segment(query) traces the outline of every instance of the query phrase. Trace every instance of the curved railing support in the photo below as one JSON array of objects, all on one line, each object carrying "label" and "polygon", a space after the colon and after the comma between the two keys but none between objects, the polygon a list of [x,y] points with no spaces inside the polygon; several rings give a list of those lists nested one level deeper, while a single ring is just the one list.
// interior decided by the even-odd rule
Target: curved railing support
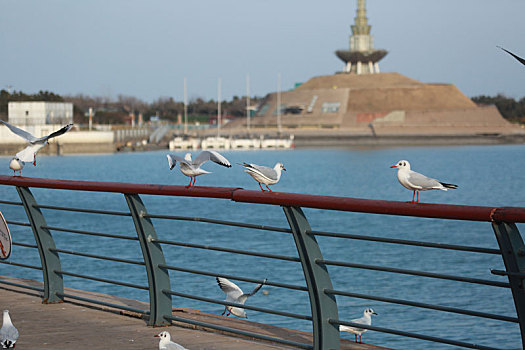
[{"label": "curved railing support", "polygon": [[518,229],[515,223],[497,222],[493,222],[492,224],[502,255],[506,270],[506,274],[508,278],[511,288],[515,306],[519,322],[523,347],[525,348],[525,286],[524,282],[525,266],[525,245]]},{"label": "curved railing support", "polygon": [[284,211],[293,234],[294,238],[301,262],[309,294],[313,324],[314,345],[313,349],[317,350],[340,349],[339,331],[338,326],[329,323],[329,319],[338,319],[338,312],[335,297],[324,292],[326,289],[332,289],[332,284],[329,274],[325,265],[316,261],[323,259],[319,246],[314,236],[305,233],[311,229],[309,224],[300,207],[283,207]]},{"label": "curved railing support", "polygon": [[163,317],[167,315],[171,316],[172,305],[171,296],[162,290],[170,290],[169,270],[159,267],[159,265],[167,265],[160,244],[154,242],[157,237],[154,227],[150,219],[146,215],[146,210],[145,206],[140,198],[137,194],[124,194],[135,224],[136,231],[139,239],[147,271],[150,300],[150,313],[149,326],[161,326],[171,324]]},{"label": "curved railing support", "polygon": [[56,294],[63,295],[63,276],[55,271],[61,271],[61,265],[58,253],[54,251],[56,247],[52,236],[49,230],[45,228],[47,225],[43,214],[37,206],[37,202],[28,188],[24,187],[17,187],[18,193],[21,199],[31,226],[33,232],[40,256],[43,274],[44,290],[43,303],[56,303],[63,302],[63,298]]}]

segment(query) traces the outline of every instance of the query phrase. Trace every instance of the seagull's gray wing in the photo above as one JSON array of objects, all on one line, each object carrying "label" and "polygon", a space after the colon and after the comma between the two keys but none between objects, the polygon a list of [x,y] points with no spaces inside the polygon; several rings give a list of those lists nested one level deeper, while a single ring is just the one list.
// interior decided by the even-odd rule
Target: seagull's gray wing
[{"label": "seagull's gray wing", "polygon": [[435,179],[434,179],[413,171],[410,171],[409,175],[407,179],[411,185],[412,184],[415,187],[419,187],[422,189],[428,189],[438,187],[442,187],[440,183],[440,182]]},{"label": "seagull's gray wing", "polygon": [[40,138],[32,142],[39,142],[46,141],[50,139],[61,135],[65,133],[70,130],[73,126],[73,124],[68,124],[60,129],[46,136]]},{"label": "seagull's gray wing", "polygon": [[183,158],[179,156],[175,155],[167,154],[167,158],[169,163],[169,167],[171,171],[175,166],[177,161],[178,161],[187,165],[189,165],[189,163]]},{"label": "seagull's gray wing", "polygon": [[263,283],[258,284],[253,290],[252,292],[246,294],[242,294],[239,298],[239,303],[240,303],[244,304],[247,298],[256,294],[262,287],[266,282],[267,280],[266,278],[263,282]]},{"label": "seagull's gray wing", "polygon": [[243,291],[234,283],[225,278],[220,277],[216,277],[217,282],[219,286],[227,296],[227,299],[234,301],[234,302],[238,302],[239,297],[243,296]]},{"label": "seagull's gray wing", "polygon": [[188,350],[188,349],[179,344],[172,342],[171,342],[163,349],[170,350]]},{"label": "seagull's gray wing", "polygon": [[276,171],[272,168],[261,166],[254,164],[243,163],[243,167],[244,167],[249,171],[256,173],[270,180],[275,181],[278,179],[278,175]]},{"label": "seagull's gray wing", "polygon": [[12,343],[16,342],[19,336],[19,332],[12,324],[7,327],[3,327],[0,331],[0,337],[2,345],[5,341],[8,341]]},{"label": "seagull's gray wing", "polygon": [[0,122],[4,124],[6,126],[15,134],[21,137],[30,142],[34,142],[34,141],[38,140],[38,139],[28,132],[12,125],[7,122],[0,120]]},{"label": "seagull's gray wing", "polygon": [[195,159],[192,163],[198,167],[199,167],[205,162],[209,160],[210,160],[220,165],[227,167],[231,167],[231,165],[229,161],[223,156],[219,153],[215,151],[202,151]]}]

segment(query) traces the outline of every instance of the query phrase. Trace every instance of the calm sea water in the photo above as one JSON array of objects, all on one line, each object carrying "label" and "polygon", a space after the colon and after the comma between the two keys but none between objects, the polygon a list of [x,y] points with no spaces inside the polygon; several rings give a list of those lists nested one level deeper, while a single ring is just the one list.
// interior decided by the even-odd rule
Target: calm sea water
[{"label": "calm sea water", "polygon": [[[379,149],[306,149],[286,151],[232,151],[223,153],[233,164],[245,161],[272,166],[279,160],[287,169],[274,191],[405,201],[411,200],[412,193],[397,183],[396,170],[388,168],[401,159],[409,160],[414,170],[459,186],[458,190],[421,192],[421,202],[493,206],[525,206],[525,145],[509,146],[420,147]],[[422,302],[499,314],[516,316],[509,289],[347,268],[328,267],[335,289]],[[374,325],[502,348],[521,348],[519,327],[515,324],[352,298],[338,297],[339,317],[344,320],[360,317],[365,307],[372,307],[379,315],[372,320]],[[321,237],[317,237],[325,259],[411,269],[504,281],[501,277],[490,275],[490,269],[503,269],[502,259],[498,256]],[[486,247],[498,247],[490,224],[335,212],[304,209],[313,230],[361,234]],[[165,151],[159,152],[95,155],[39,156],[37,167],[25,166],[24,176],[67,179],[186,185],[189,180],[177,169],[169,171]],[[260,231],[207,224],[153,220],[160,239],[212,245],[292,256],[298,256],[293,241],[289,234]],[[171,265],[300,285],[305,285],[299,264],[174,246],[163,246],[167,262]],[[230,201],[189,198],[142,196],[150,213],[202,217],[288,227],[281,207],[234,203]],[[132,218],[43,210],[49,225],[75,229],[135,236]],[[138,260],[142,260],[138,243],[54,231],[53,235],[59,248]],[[31,189],[40,204],[127,211],[126,199],[120,194],[95,193]],[[143,267],[102,261],[61,254],[62,270],[147,285],[147,280]],[[306,315],[310,314],[307,294],[267,286],[268,294],[259,293],[247,301],[249,305],[273,308]],[[214,173],[197,178],[197,185],[258,189],[257,183],[236,165],[229,169],[208,162],[202,167]],[[172,290],[222,300],[224,296],[213,278],[171,271]],[[148,292],[65,276],[65,286],[107,293],[148,301]],[[452,347],[369,331],[362,339],[366,342],[395,348],[448,349]],[[249,320],[310,331],[310,323],[247,310]],[[223,306],[174,297],[173,306],[190,307],[217,314],[222,312]],[[39,266],[39,258],[34,250],[15,245],[11,260]],[[42,280],[41,272],[0,264],[0,274]],[[23,208],[0,205],[7,220],[27,222]],[[11,225],[13,240],[35,244],[30,229]],[[0,186],[1,199],[18,201],[16,189]],[[9,174],[9,157],[0,157],[0,173]],[[253,284],[238,282],[242,289],[251,290]],[[519,225],[521,232],[525,232],[525,226]]]}]

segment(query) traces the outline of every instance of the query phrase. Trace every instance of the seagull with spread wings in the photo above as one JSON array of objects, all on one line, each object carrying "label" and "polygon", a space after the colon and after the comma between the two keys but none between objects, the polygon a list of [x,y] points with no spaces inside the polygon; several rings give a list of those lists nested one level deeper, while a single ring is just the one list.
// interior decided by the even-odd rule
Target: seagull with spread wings
[{"label": "seagull with spread wings", "polygon": [[196,177],[203,174],[207,174],[211,173],[200,168],[202,164],[208,161],[212,161],[220,165],[227,167],[231,167],[230,162],[223,156],[219,153],[215,151],[202,151],[193,161],[192,158],[191,153],[187,153],[184,158],[176,155],[167,154],[168,164],[171,171],[176,165],[177,161],[179,162],[180,166],[180,171],[186,176],[190,177],[190,183],[185,187],[188,188],[194,185],[196,180]]},{"label": "seagull with spread wings", "polygon": [[12,125],[7,122],[0,120],[0,122],[10,129],[15,134],[21,137],[29,142],[29,145],[24,149],[16,154],[9,164],[10,169],[12,169],[16,176],[16,171],[19,171],[21,176],[21,171],[25,164],[26,163],[32,163],[36,166],[36,153],[47,144],[50,139],[62,135],[68,131],[73,127],[73,124],[69,124],[54,132],[46,136],[38,138],[26,131]]}]

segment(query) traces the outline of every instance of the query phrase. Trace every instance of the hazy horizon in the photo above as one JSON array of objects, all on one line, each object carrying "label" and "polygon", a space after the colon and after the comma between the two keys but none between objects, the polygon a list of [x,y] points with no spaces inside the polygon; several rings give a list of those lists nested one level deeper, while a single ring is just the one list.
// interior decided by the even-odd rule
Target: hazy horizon
[{"label": "hazy horizon", "polygon": [[[0,36],[0,88],[32,93],[45,90],[62,95],[74,96],[80,94],[116,99],[118,95],[132,96],[148,102],[164,97],[171,97],[180,102],[183,98],[183,78],[187,77],[189,98],[217,99],[217,79],[222,78],[222,99],[246,95],[246,76],[250,75],[250,95],[260,97],[277,90],[277,75],[281,74],[283,91],[314,76],[334,74],[344,66],[334,53],[337,49],[349,49],[348,39],[355,16],[356,0],[336,0],[323,3],[312,1],[226,1],[177,2],[158,0],[147,2],[128,0],[71,2],[66,0],[51,0],[44,2],[34,0],[0,1],[0,21],[3,25]],[[467,97],[503,94],[517,99],[525,96],[523,85],[525,68],[496,46],[501,46],[524,58],[525,54],[522,34],[525,30],[525,0],[487,0],[439,1],[419,0],[368,0],[367,15],[376,48],[389,50],[389,54],[380,62],[381,72],[396,72],[426,83],[454,83]]]}]

